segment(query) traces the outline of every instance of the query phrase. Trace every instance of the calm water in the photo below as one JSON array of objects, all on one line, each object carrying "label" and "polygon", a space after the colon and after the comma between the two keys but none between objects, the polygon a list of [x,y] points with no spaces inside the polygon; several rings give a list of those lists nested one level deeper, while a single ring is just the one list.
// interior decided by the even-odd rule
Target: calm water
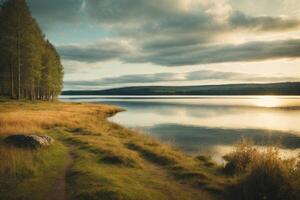
[{"label": "calm water", "polygon": [[120,97],[116,96],[112,97],[102,96],[62,96],[61,99],[65,101],[88,102],[104,103],[116,105],[128,110],[118,114],[110,119],[112,121],[128,127],[136,129],[172,143],[178,147],[191,154],[209,154],[217,160],[223,155],[231,150],[234,143],[235,143],[243,137],[252,139],[258,146],[263,147],[273,143],[280,143],[282,154],[289,156],[296,156],[300,151],[300,97],[294,96],[248,96],[246,97],[236,96],[165,96],[161,97],[155,96],[148,97],[138,96],[129,97],[125,96]]}]

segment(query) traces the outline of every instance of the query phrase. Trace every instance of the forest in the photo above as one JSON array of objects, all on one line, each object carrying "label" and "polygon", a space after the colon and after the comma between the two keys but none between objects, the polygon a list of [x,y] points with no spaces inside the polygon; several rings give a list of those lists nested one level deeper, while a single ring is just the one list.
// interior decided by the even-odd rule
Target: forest
[{"label": "forest", "polygon": [[238,84],[216,85],[211,85],[189,86],[140,86],[119,88],[115,88],[104,90],[85,90],[63,91],[61,95],[300,95],[300,82],[283,82],[281,83],[255,84]]},{"label": "forest", "polygon": [[54,100],[61,92],[63,85],[63,67],[60,60],[60,57],[55,48],[45,36],[39,26],[37,22],[32,16],[29,8],[27,5],[25,0],[0,0],[0,95],[7,96],[17,99],[44,100]]}]

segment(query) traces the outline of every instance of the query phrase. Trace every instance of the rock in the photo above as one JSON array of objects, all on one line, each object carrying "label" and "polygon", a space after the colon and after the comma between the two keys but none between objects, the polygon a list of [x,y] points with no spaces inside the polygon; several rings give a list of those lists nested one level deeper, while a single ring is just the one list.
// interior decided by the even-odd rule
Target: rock
[{"label": "rock", "polygon": [[35,149],[50,146],[54,141],[54,139],[48,136],[29,135],[11,135],[4,139],[5,143],[18,147],[24,148],[28,148]]}]

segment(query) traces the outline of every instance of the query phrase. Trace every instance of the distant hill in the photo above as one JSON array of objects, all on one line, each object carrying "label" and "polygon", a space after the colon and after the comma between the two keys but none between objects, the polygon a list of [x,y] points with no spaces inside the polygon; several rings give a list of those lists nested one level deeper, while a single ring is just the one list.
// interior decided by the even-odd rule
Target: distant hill
[{"label": "distant hill", "polygon": [[300,82],[286,82],[284,83],[255,84],[238,84],[216,85],[190,86],[146,86],[128,87],[111,89],[103,90],[90,90],[68,91],[64,91],[61,95],[300,95]]}]

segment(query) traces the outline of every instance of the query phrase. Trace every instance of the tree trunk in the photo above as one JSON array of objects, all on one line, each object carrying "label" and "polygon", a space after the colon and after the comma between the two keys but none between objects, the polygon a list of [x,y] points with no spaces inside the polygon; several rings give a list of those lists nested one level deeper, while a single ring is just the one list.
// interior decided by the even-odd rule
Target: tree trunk
[{"label": "tree trunk", "polygon": [[40,99],[40,80],[38,80],[37,85],[37,99]]},{"label": "tree trunk", "polygon": [[35,87],[35,82],[33,79],[31,86],[31,96],[32,100],[36,100]]},{"label": "tree trunk", "polygon": [[20,33],[18,32],[17,48],[17,55],[18,65],[17,63],[18,67],[17,66],[18,70],[17,71],[18,75],[18,86],[17,86],[18,88],[17,93],[18,91],[17,98],[20,99],[21,97],[21,58],[20,43]]},{"label": "tree trunk", "polygon": [[17,93],[18,91],[17,98],[20,99],[21,97],[21,29],[20,31],[21,23],[21,17],[22,16],[18,15],[18,26],[16,27],[17,29],[17,69],[18,67],[17,71],[18,75],[17,74],[18,78],[17,79],[18,84],[17,88],[18,86]]},{"label": "tree trunk", "polygon": [[11,62],[10,66],[11,74],[11,97],[14,97],[14,74],[13,69],[13,65]]}]

